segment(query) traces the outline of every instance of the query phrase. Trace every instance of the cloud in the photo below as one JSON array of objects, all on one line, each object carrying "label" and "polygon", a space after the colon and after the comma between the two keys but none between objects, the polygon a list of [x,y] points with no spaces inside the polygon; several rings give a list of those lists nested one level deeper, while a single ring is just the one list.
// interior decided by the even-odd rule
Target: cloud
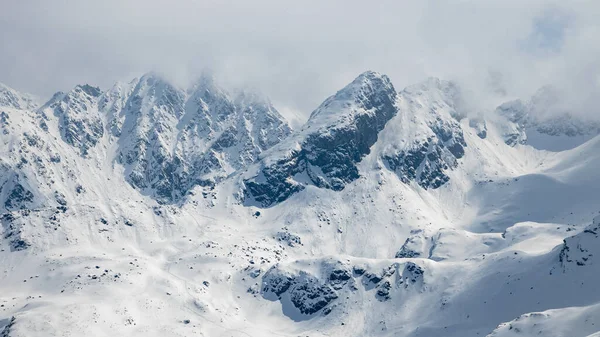
[{"label": "cloud", "polygon": [[116,80],[126,80],[151,70],[161,72],[183,86],[205,68],[211,68],[227,85],[258,87],[289,115],[306,117],[322,101],[367,68],[388,74],[398,89],[432,76],[455,80],[473,93],[472,99],[482,110],[494,102],[509,98],[530,95],[543,85],[556,84],[586,112],[597,103],[600,68],[600,22],[600,1],[503,0],[432,0],[410,1],[384,0],[369,2],[356,0],[300,1],[257,0],[253,1],[213,0],[121,0],[86,1],[6,0],[0,13],[0,40],[3,46],[0,56],[0,81],[19,89],[48,97],[56,90],[64,90],[83,82],[108,87]]},{"label": "cloud", "polygon": [[543,56],[545,53],[558,54],[565,44],[566,31],[572,18],[564,11],[548,9],[533,19],[532,28],[528,37],[521,42],[521,47],[524,51]]}]

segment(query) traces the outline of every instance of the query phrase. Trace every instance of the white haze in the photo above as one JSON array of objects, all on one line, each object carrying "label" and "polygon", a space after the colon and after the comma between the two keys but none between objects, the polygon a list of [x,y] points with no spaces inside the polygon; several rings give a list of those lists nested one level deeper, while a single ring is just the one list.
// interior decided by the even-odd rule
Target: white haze
[{"label": "white haze", "polygon": [[363,71],[369,69],[388,74],[398,89],[432,76],[454,80],[469,90],[473,109],[483,109],[493,103],[516,97],[526,98],[542,85],[553,84],[565,95],[565,100],[576,112],[590,116],[598,113],[600,81],[600,1],[505,0],[401,1],[286,1],[266,0],[252,1],[180,0],[176,1],[138,0],[119,1],[115,0],[89,1],[4,0],[0,14],[0,82],[46,98],[56,91],[69,89],[77,83],[88,83],[107,88],[116,80],[127,80],[148,71],[158,71],[183,86],[207,68],[213,69],[217,77],[229,85],[256,87],[269,96],[280,110],[293,119],[302,120],[323,100]]}]

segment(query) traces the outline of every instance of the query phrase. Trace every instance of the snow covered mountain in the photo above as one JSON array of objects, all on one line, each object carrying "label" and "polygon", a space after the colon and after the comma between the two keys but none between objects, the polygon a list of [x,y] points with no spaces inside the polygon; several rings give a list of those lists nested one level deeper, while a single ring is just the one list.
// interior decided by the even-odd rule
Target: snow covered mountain
[{"label": "snow covered mountain", "polygon": [[265,207],[285,200],[293,194],[302,190],[306,184],[338,191],[342,190],[347,184],[357,179],[359,175],[356,164],[362,160],[376,141],[378,134],[389,120],[397,113],[396,102],[396,91],[388,78],[372,72],[365,72],[347,86],[328,99],[312,113],[306,125],[292,137],[274,147],[264,158],[259,165],[258,172],[244,181],[246,199],[254,199],[248,203],[259,203]]},{"label": "snow covered mountain", "polygon": [[229,174],[255,161],[260,153],[269,148],[288,135],[291,129],[271,104],[257,94],[241,92],[231,95],[216,85],[211,77],[203,76],[193,87],[186,91],[175,87],[154,74],[148,74],[127,84],[118,83],[106,92],[88,85],[78,86],[68,93],[57,93],[39,112],[44,116],[52,115],[57,118],[61,137],[66,143],[74,147],[82,157],[89,157],[92,150],[97,159],[115,161],[123,166],[127,180],[132,186],[164,203],[178,202],[195,186],[212,186]]},{"label": "snow covered mountain", "polygon": [[17,109],[27,109],[29,110],[37,108],[39,104],[34,96],[28,94],[20,93],[13,89],[8,87],[5,85],[0,83],[0,106],[12,108]]},{"label": "snow covered mountain", "polygon": [[525,102],[519,99],[502,104],[496,110],[497,114],[507,120],[505,137],[506,143],[510,145],[521,144],[529,144],[538,149],[554,151],[564,151],[578,146],[600,134],[600,121],[575,117],[560,100],[561,95],[557,90],[551,87],[543,87],[535,93],[529,101]]},{"label": "snow covered mountain", "polygon": [[212,77],[204,76],[184,90],[151,73],[105,90],[83,84],[66,93],[57,93],[43,105],[34,97],[0,86],[0,336],[57,336],[61,335],[120,336],[502,336],[596,336],[600,322],[598,282],[600,178],[596,173],[600,160],[600,139],[595,122],[579,120],[573,112],[556,108],[541,92],[527,102],[511,101],[475,117],[463,109],[463,94],[457,84],[433,78],[397,91],[387,76],[369,70],[323,102],[295,132],[267,99],[250,92],[230,92],[218,86]]}]

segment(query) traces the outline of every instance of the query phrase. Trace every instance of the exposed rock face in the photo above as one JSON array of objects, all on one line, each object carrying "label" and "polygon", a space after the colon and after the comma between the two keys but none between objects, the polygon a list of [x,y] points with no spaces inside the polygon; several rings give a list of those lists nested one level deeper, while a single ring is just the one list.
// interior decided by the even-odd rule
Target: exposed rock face
[{"label": "exposed rock face", "polygon": [[600,239],[600,216],[593,219],[593,223],[580,233],[571,237],[567,238],[563,241],[563,245],[559,255],[559,259],[563,270],[569,269],[573,266],[584,266],[594,264],[596,260],[594,254],[598,255],[598,243]]},{"label": "exposed rock face", "polygon": [[[176,138],[177,133],[175,127],[179,118],[184,114],[185,93],[154,75],[144,75],[134,86],[117,118],[112,120],[112,129],[120,136],[118,140],[117,161],[126,168],[125,172],[127,180],[136,188],[149,194],[161,201],[166,202],[180,198],[186,190],[184,183],[187,171],[183,163],[183,159],[172,151]],[[118,104],[109,104],[113,106]]]},{"label": "exposed rock face", "polygon": [[461,126],[456,118],[462,114],[457,108],[457,92],[453,83],[434,79],[430,79],[424,83],[409,87],[400,93],[401,111],[399,117],[389,123],[395,127],[390,132],[394,132],[387,147],[382,154],[381,158],[388,168],[396,173],[404,183],[417,182],[422,188],[438,188],[450,180],[447,171],[457,167],[459,159],[464,156],[466,144]]},{"label": "exposed rock face", "polygon": [[[414,288],[420,291],[424,289],[424,275],[425,271],[422,266],[414,262],[397,263],[381,266],[355,266],[350,268],[348,264],[333,260],[318,261],[314,260],[309,265],[317,264],[317,270],[311,267],[311,272],[306,271],[305,261],[297,261],[290,266],[275,266],[265,273],[262,284],[261,293],[264,298],[268,300],[281,302],[285,314],[296,320],[301,320],[309,318],[319,313],[325,315],[329,314],[339,301],[351,298],[361,285],[364,291],[369,292],[378,300],[382,302],[389,301],[400,288],[406,291]],[[291,306],[293,310],[287,309]]]},{"label": "exposed rock face", "polygon": [[262,161],[254,175],[247,177],[244,181],[246,202],[257,202],[260,206],[267,207],[285,200],[308,184],[337,191],[342,190],[346,184],[357,179],[359,175],[356,164],[370,152],[370,148],[377,140],[378,134],[389,120],[397,113],[395,90],[387,76],[372,72],[367,72],[362,74],[350,84],[328,99],[312,113],[308,122],[291,140],[281,143],[268,153],[271,156]]},{"label": "exposed rock face", "polygon": [[405,266],[401,277],[405,280],[404,284],[406,288],[412,284],[418,283],[422,285],[424,275],[424,271],[422,267],[412,262],[408,262]]},{"label": "exposed rock face", "polygon": [[289,296],[289,300],[298,311],[304,315],[311,315],[319,311],[329,304],[333,300],[339,297],[329,285],[321,283],[318,279],[306,274],[299,275],[298,277],[293,277],[272,273],[268,273],[263,280],[263,285],[262,292],[264,297],[267,298],[274,296],[281,301],[285,293]]},{"label": "exposed rock face", "polygon": [[65,94],[59,93],[54,96],[52,100],[45,105],[42,109],[43,113],[53,114],[58,117],[59,121],[58,123],[61,136],[64,141],[78,150],[80,155],[84,157],[88,155],[90,149],[95,147],[104,134],[104,125],[97,106],[98,100],[102,93],[100,89],[87,85],[78,85],[71,91]]},{"label": "exposed rock face", "polygon": [[547,136],[556,137],[562,136],[571,137],[591,137],[600,134],[600,123],[580,117],[575,117],[561,101],[560,93],[556,90],[550,87],[543,87],[534,94],[530,100],[524,101],[519,99],[504,103],[496,108],[496,114],[506,119],[509,123],[503,123],[503,134],[506,144],[513,146],[520,144],[528,144],[531,137],[527,134],[532,132]]},{"label": "exposed rock face", "polygon": [[5,107],[17,109],[22,110],[32,110],[38,107],[36,100],[33,96],[26,94],[20,93],[13,89],[8,87],[1,83],[0,84],[0,107]]},{"label": "exposed rock face", "polygon": [[526,117],[526,108],[521,100],[517,100],[513,101],[507,102],[496,108],[496,113],[506,119],[510,123],[502,124],[502,135],[506,144],[513,147],[519,144],[525,144],[527,141],[527,136],[525,129],[524,121]]},{"label": "exposed rock face", "polygon": [[14,325],[16,321],[16,319],[13,315],[9,321],[0,332],[0,337],[10,337],[12,328]]},{"label": "exposed rock face", "polygon": [[2,132],[3,135],[7,135],[10,133],[9,129],[11,124],[10,121],[9,115],[6,112],[2,111],[0,113],[0,128]]},{"label": "exposed rock face", "polygon": [[338,296],[331,288],[326,285],[319,284],[316,280],[300,284],[290,292],[290,299],[294,306],[303,314],[309,315],[317,312],[322,309],[334,299],[338,298]]},{"label": "exposed rock face", "polygon": [[195,186],[212,186],[232,172],[258,160],[258,155],[287,136],[292,131],[283,118],[268,101],[256,95],[242,92],[233,97],[215,84],[211,78],[203,77],[188,93],[173,86],[154,75],[146,75],[128,86],[118,85],[106,95],[103,105],[108,114],[112,113],[110,125],[114,137],[119,137],[118,161],[126,167],[127,178],[133,186],[152,195],[162,202],[172,202],[180,199]]},{"label": "exposed rock face", "polygon": [[390,169],[396,172],[404,183],[408,183],[411,181],[415,181],[422,187],[426,189],[431,188],[438,188],[450,180],[445,171],[456,167],[458,164],[457,160],[464,156],[464,147],[466,144],[462,135],[462,131],[459,126],[440,123],[440,126],[431,129],[437,134],[422,141],[416,141],[412,149],[400,152],[395,155],[387,155],[383,157]]},{"label": "exposed rock face", "polygon": [[[278,300],[284,302],[289,302],[301,315],[308,316],[313,315],[325,308],[331,303],[339,297],[338,292],[350,283],[355,284],[350,272],[341,265],[336,265],[330,272],[329,277],[322,280],[318,277],[303,271],[296,274],[283,271],[275,267],[269,270],[263,278],[263,284],[261,292],[263,297],[270,300]],[[290,316],[294,313],[286,313]]]},{"label": "exposed rock face", "polygon": [[[19,139],[19,153],[10,153],[16,162],[21,161],[21,168],[12,168],[18,171],[31,165],[38,175],[52,170],[53,165],[44,165],[45,160],[58,164],[62,158],[52,149],[60,145],[42,140],[59,133],[61,139],[83,158],[97,160],[97,166],[111,160],[123,166],[126,180],[136,189],[162,203],[175,203],[181,201],[194,186],[213,186],[233,172],[254,163],[261,153],[278,143],[292,132],[289,125],[268,100],[257,94],[242,91],[231,94],[222,89],[208,76],[204,76],[187,92],[171,84],[159,76],[151,73],[127,83],[118,83],[106,92],[88,85],[79,85],[67,93],[58,93],[39,109],[24,95],[4,86],[0,87],[0,105],[9,108],[0,111],[1,133],[7,135],[13,132],[15,122],[30,127],[13,135]],[[8,205],[10,209],[18,208],[17,203],[26,202],[28,194],[17,187]]]},{"label": "exposed rock face", "polygon": [[469,126],[474,129],[476,130],[478,136],[482,139],[486,139],[488,130],[487,129],[487,123],[483,117],[477,117],[469,120]]},{"label": "exposed rock face", "polygon": [[427,251],[430,240],[422,231],[419,230],[411,232],[411,236],[407,238],[395,256],[397,258],[410,258],[427,257]]},{"label": "exposed rock face", "polygon": [[3,232],[3,239],[8,240],[11,251],[19,251],[27,249],[30,245],[22,236],[23,220],[22,218],[26,218],[30,214],[30,210],[23,210],[21,211],[4,213],[0,215],[0,222],[1,228]]},{"label": "exposed rock face", "polygon": [[34,197],[32,192],[24,188],[20,183],[16,182],[9,191],[4,205],[6,209],[11,210],[22,209],[26,209],[34,201],[33,199]]},{"label": "exposed rock face", "polygon": [[[11,167],[8,163],[3,163],[3,160],[0,160],[0,200],[3,200],[3,208],[8,211],[13,211],[31,208],[34,202],[34,195],[30,190],[28,186],[26,177],[19,176],[18,168]],[[25,165],[26,163],[21,164]]]},{"label": "exposed rock face", "polygon": [[289,231],[285,231],[283,232],[279,232],[275,235],[275,239],[281,242],[285,242],[288,246],[293,247],[300,245],[302,245],[301,238],[297,235],[287,232]]}]

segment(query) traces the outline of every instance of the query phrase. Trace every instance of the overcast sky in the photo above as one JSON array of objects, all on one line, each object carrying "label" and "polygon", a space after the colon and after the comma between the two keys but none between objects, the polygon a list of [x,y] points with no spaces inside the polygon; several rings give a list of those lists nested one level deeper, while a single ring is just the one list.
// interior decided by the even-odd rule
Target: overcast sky
[{"label": "overcast sky", "polygon": [[1,0],[0,5],[0,81],[17,89],[46,97],[59,90],[67,90],[81,82],[107,88],[116,80],[127,80],[149,71],[158,71],[183,86],[205,68],[211,68],[224,84],[239,86],[255,86],[271,97],[277,106],[287,114],[306,116],[323,100],[368,68],[389,75],[398,89],[431,76],[455,80],[473,92],[471,99],[476,102],[488,100],[491,92],[504,92],[509,96],[526,96],[545,84],[557,85],[587,113],[599,104],[600,70],[600,1],[502,0],[372,0],[311,0],[295,1],[273,0],[234,1],[220,0]]}]

